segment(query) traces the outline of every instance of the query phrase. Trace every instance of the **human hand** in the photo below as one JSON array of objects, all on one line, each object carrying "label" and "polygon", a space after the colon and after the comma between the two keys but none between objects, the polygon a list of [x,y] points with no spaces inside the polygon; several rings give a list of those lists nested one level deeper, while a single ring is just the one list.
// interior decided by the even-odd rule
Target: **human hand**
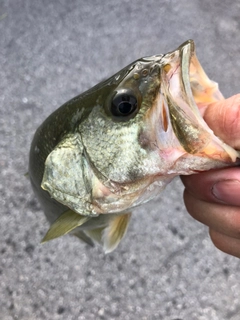
[{"label": "human hand", "polygon": [[[188,211],[192,217],[208,226],[211,239],[216,247],[224,252],[240,258],[240,167],[234,167],[211,171],[189,176],[182,176],[181,178],[185,186],[184,197],[185,204]],[[205,120],[213,131],[219,137],[225,142],[240,151],[240,94],[239,94],[228,99],[209,105],[204,115]]]}]

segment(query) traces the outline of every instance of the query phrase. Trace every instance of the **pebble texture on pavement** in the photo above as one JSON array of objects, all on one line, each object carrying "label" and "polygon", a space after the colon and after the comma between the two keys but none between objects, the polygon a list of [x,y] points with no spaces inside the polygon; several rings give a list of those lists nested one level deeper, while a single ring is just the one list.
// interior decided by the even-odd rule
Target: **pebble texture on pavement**
[{"label": "pebble texture on pavement", "polygon": [[123,1],[31,0],[1,0],[0,5],[0,209],[1,214],[0,253],[0,320],[59,320],[94,320],[98,319],[149,320],[240,320],[240,267],[239,260],[218,251],[210,241],[207,228],[191,218],[187,213],[182,200],[182,186],[179,179],[170,184],[157,200],[135,210],[127,236],[116,251],[105,256],[99,247],[90,248],[69,235],[41,246],[40,241],[49,227],[40,206],[34,196],[29,182],[24,176],[28,167],[28,154],[32,137],[37,127],[52,111],[71,98],[111,75],[137,58],[170,51],[189,38],[195,40],[199,60],[210,77],[218,82],[223,93],[227,97],[239,92],[240,76],[240,2],[236,0],[230,2],[214,0],[173,0]]}]

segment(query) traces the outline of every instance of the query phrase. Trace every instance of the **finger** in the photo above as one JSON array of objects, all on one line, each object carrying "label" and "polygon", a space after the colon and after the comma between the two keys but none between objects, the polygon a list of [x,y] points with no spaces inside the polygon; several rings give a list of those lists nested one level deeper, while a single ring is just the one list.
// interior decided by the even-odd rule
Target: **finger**
[{"label": "finger", "polygon": [[240,239],[232,238],[227,236],[227,235],[219,233],[212,229],[210,229],[209,232],[211,239],[215,246],[220,250],[226,253],[237,257],[240,258]]},{"label": "finger", "polygon": [[190,193],[195,197],[204,201],[210,202],[223,203],[236,206],[240,206],[240,168],[236,167],[234,168],[229,168],[218,170],[214,170],[206,172],[201,173],[196,175],[186,176],[181,176],[182,181],[189,193]]},{"label": "finger", "polygon": [[204,114],[204,119],[217,136],[221,138],[225,142],[233,147],[233,148],[240,149],[240,94],[239,94],[228,98],[228,99],[213,103],[208,106]]},{"label": "finger", "polygon": [[184,195],[184,199],[185,205],[187,209],[191,216],[200,222],[208,226],[215,231],[240,240],[240,209],[237,207],[224,205],[216,203],[210,203],[197,199],[190,194],[186,189]]}]

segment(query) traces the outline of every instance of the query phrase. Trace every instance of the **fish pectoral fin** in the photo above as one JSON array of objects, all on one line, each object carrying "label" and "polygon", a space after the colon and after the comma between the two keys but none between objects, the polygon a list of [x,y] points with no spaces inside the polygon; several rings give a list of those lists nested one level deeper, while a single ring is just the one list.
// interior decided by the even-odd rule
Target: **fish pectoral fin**
[{"label": "fish pectoral fin", "polygon": [[94,247],[94,243],[91,238],[91,237],[88,236],[87,233],[81,230],[76,229],[76,232],[72,232],[74,233],[70,234],[76,237],[83,242],[91,246],[92,247]]},{"label": "fish pectoral fin", "polygon": [[45,243],[46,242],[64,235],[68,233],[74,229],[82,225],[87,222],[90,218],[90,217],[85,216],[78,214],[72,210],[68,210],[62,214],[51,226],[46,234],[42,240],[41,243]]},{"label": "fish pectoral fin", "polygon": [[102,238],[103,232],[106,227],[101,227],[99,228],[87,230],[85,232],[89,237],[95,241],[100,244],[102,244]]},{"label": "fish pectoral fin", "polygon": [[127,213],[122,215],[118,215],[110,219],[108,226],[103,230],[102,235],[102,240],[103,246],[105,253],[109,253],[115,249],[118,245],[124,236],[127,230],[129,223],[131,215],[131,213]]},{"label": "fish pectoral fin", "polygon": [[26,172],[24,175],[25,178],[29,180],[30,180],[29,172]]}]

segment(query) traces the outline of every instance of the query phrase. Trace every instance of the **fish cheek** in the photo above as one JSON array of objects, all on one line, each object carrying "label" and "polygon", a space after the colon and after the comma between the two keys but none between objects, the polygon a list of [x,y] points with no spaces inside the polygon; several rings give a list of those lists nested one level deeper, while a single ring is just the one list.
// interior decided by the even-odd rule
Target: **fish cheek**
[{"label": "fish cheek", "polygon": [[146,130],[142,129],[140,129],[138,136],[138,140],[139,146],[143,149],[147,151],[151,151],[153,149],[152,145],[153,145],[152,141],[149,137],[146,132]]}]

